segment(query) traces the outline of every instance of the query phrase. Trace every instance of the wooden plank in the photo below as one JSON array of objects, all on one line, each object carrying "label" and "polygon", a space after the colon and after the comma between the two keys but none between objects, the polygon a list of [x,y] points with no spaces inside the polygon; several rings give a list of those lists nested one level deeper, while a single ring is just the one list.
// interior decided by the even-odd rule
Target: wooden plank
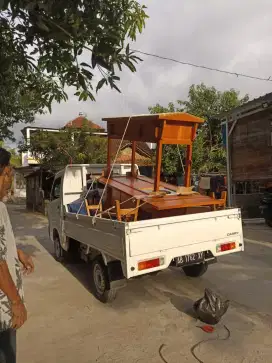
[{"label": "wooden plank", "polygon": [[[168,189],[172,191],[176,191],[178,187],[174,185],[166,183],[167,182],[160,181],[160,186],[166,189]],[[146,176],[141,175],[136,178],[139,180],[141,180],[147,183],[149,183],[153,185],[154,185],[154,179],[152,179]]]},{"label": "wooden plank", "polygon": [[188,139],[174,139],[164,138],[162,141],[163,144],[174,145],[191,145],[192,143],[192,141]]},{"label": "wooden plank", "polygon": [[191,183],[191,174],[192,156],[192,146],[190,145],[187,146],[186,161],[185,178],[185,187],[190,187]]},{"label": "wooden plank", "polygon": [[162,145],[163,147],[161,140],[157,143],[156,158],[156,167],[155,174],[154,187],[154,191],[158,191],[160,187],[160,179],[161,169],[162,151]]},{"label": "wooden plank", "polygon": [[167,196],[163,198],[152,198],[152,200],[147,200],[148,204],[152,205],[152,207],[158,210],[165,210],[185,208],[192,207],[209,206],[218,205],[222,205],[222,201],[220,200],[209,198],[211,197],[203,196],[199,197],[198,195],[193,195],[195,196],[176,196],[179,198],[173,199],[172,200],[172,196]]},{"label": "wooden plank", "polygon": [[136,141],[132,141],[132,148],[131,163],[131,172],[133,177],[136,177],[135,172],[135,166],[136,150]]},{"label": "wooden plank", "polygon": [[196,116],[187,113],[181,112],[176,112],[172,113],[167,113],[153,114],[137,115],[133,116],[117,117],[107,117],[102,119],[103,121],[118,122],[120,121],[127,122],[129,118],[131,118],[131,122],[136,122],[136,123],[140,121],[149,122],[161,120],[167,120],[185,122],[202,123],[205,121],[204,120]]},{"label": "wooden plank", "polygon": [[[151,197],[147,191],[148,190],[140,190],[140,187],[145,188],[150,183],[134,178],[117,177],[113,179],[110,179],[108,185],[110,189],[114,189],[119,191],[125,194],[129,197],[134,197],[137,199],[141,199],[153,208],[157,210],[166,210],[184,208],[198,206],[203,206],[222,205],[222,201],[198,194],[189,196],[169,195],[162,197]],[[101,177],[99,180],[101,183],[106,184],[107,179],[105,177]]]},{"label": "wooden plank", "polygon": [[[156,142],[161,139],[165,139],[170,143],[174,143],[178,144],[185,143],[186,146],[191,138],[191,131],[194,127],[195,124],[203,123],[204,120],[192,115],[185,113],[162,113],[164,114],[152,115],[144,115],[128,117],[108,118],[102,120],[108,121],[108,136],[111,138],[121,138],[126,128],[126,139],[135,141]],[[165,128],[165,135],[160,135],[159,128],[162,132]]]},{"label": "wooden plank", "polygon": [[112,146],[112,141],[110,137],[108,137],[107,150],[107,175],[105,176],[109,176],[110,175],[111,165],[111,160],[112,154],[111,156]]}]

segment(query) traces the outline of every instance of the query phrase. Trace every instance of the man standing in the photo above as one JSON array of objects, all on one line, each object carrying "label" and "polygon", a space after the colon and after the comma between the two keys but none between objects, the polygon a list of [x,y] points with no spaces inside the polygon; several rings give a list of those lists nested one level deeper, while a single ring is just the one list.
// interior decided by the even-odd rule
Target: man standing
[{"label": "man standing", "polygon": [[22,263],[23,269],[27,274],[33,272],[34,266],[31,257],[27,255],[21,250],[17,250],[11,224],[5,204],[2,202],[6,200],[12,181],[12,170],[9,164],[11,154],[4,149],[0,147],[0,363],[16,363],[16,330],[23,325],[27,318],[27,312],[24,303],[20,262]]}]

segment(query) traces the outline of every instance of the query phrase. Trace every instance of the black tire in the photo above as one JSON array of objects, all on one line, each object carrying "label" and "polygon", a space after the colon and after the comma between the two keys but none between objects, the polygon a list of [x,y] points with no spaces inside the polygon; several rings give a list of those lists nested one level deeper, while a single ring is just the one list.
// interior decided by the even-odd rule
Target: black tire
[{"label": "black tire", "polygon": [[266,225],[268,225],[271,229],[272,227],[272,220],[270,219],[265,219],[265,221]]},{"label": "black tire", "polygon": [[206,272],[208,268],[208,264],[205,262],[202,263],[193,265],[185,266],[184,265],[183,270],[186,276],[193,277],[199,277],[203,275]]},{"label": "black tire", "polygon": [[66,252],[62,247],[60,243],[59,237],[57,236],[55,236],[54,241],[54,256],[56,260],[57,261],[61,263],[65,261],[66,253]]},{"label": "black tire", "polygon": [[79,250],[77,241],[70,242],[69,248],[68,251],[64,250],[62,247],[58,236],[57,235],[54,239],[54,256],[56,260],[57,261],[61,263],[77,263],[82,262],[79,255]]},{"label": "black tire", "polygon": [[92,261],[91,268],[92,268],[91,275],[91,288],[94,295],[97,299],[103,303],[107,303],[111,302],[115,299],[116,295],[116,290],[110,288],[110,284],[108,274],[107,268],[104,263],[103,259],[101,257],[97,257]]}]

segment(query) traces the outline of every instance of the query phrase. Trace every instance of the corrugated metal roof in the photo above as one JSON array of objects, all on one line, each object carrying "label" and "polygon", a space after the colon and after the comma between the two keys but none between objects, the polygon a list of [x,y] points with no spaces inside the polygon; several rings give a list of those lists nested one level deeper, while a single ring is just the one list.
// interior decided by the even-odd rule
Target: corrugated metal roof
[{"label": "corrugated metal roof", "polygon": [[[152,165],[152,161],[151,158],[140,155],[136,153],[135,163],[140,166],[150,166]],[[121,154],[117,159],[116,163],[119,164],[130,164],[131,162],[131,153],[125,155],[121,153]]]},{"label": "corrugated metal roof", "polygon": [[250,111],[254,111],[254,109],[259,107],[266,103],[268,107],[272,106],[272,93],[268,93],[263,96],[261,96],[250,101],[227,112],[222,113],[217,116],[221,119],[228,116],[236,115],[239,115]]},{"label": "corrugated metal roof", "polygon": [[[153,156],[153,153],[149,146],[144,142],[136,142],[136,151],[144,154],[149,158]],[[118,149],[120,144],[120,140],[116,139],[112,139],[112,153],[114,154],[116,153]],[[129,141],[124,140],[122,144],[121,149],[122,150],[127,147],[131,147],[131,142]]]}]

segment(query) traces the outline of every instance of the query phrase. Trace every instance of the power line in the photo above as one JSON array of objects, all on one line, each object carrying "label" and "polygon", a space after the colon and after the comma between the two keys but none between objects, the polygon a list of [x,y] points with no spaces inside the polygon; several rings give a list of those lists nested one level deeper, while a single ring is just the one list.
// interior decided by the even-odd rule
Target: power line
[{"label": "power line", "polygon": [[221,73],[230,75],[234,75],[238,77],[242,77],[257,80],[263,81],[272,82],[271,76],[268,77],[270,78],[266,78],[255,76],[253,76],[246,74],[234,72],[229,71],[210,67],[206,66],[178,60],[171,58],[158,55],[141,51],[139,50],[131,50],[137,53],[157,58],[159,59],[171,61],[177,63],[184,65],[187,65],[192,67],[199,68],[211,71],[213,71]]}]

